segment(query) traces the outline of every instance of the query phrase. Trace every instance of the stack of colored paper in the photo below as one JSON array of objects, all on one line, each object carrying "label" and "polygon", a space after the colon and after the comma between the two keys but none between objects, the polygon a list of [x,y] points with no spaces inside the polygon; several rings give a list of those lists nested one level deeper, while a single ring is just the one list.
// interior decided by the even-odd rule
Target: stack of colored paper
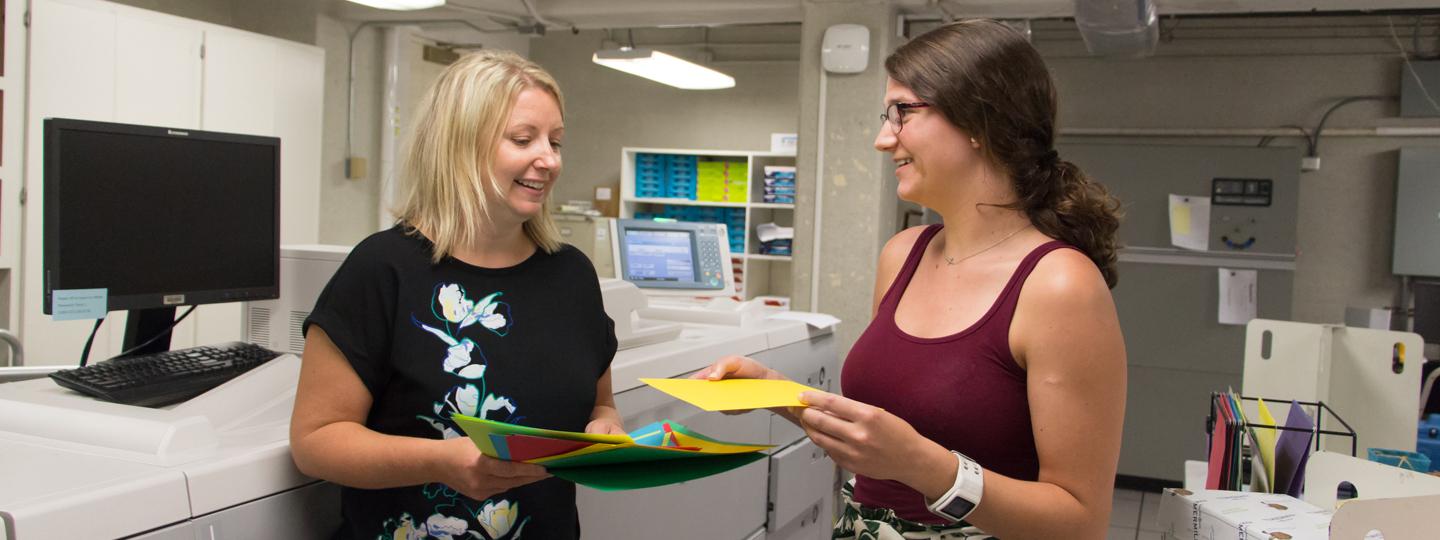
[{"label": "stack of colored paper", "polygon": [[760,452],[772,446],[721,442],[692,431],[677,422],[667,421],[655,422],[624,435],[606,435],[550,430],[504,423],[454,414],[453,419],[485,455],[502,460],[526,462],[545,466],[552,475],[597,489],[609,491],[653,487],[700,478],[727,471],[763,458]]},{"label": "stack of colored paper", "polygon": [[1247,480],[1243,476],[1244,447],[1250,447],[1252,464],[1249,485],[1250,490],[1299,496],[1303,488],[1304,471],[1315,426],[1314,421],[1298,402],[1292,401],[1287,419],[1283,426],[1277,422],[1263,399],[1256,399],[1256,418],[1248,419],[1242,404],[1242,398],[1232,392],[1216,393],[1213,405],[1215,422],[1213,431],[1210,435],[1209,460],[1206,483],[1206,489],[1240,490]]},{"label": "stack of colored paper", "polygon": [[718,161],[699,162],[697,169],[697,195],[695,199],[701,201],[726,202],[744,202],[748,200],[748,165],[744,162]]}]

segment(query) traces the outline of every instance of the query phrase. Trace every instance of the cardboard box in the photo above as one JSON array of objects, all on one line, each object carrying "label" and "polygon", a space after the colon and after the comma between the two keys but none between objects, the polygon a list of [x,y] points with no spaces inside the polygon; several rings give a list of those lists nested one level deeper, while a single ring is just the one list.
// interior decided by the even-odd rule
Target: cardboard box
[{"label": "cardboard box", "polygon": [[1202,490],[1194,492],[1182,489],[1167,489],[1163,493],[1156,519],[1167,540],[1328,540],[1329,526],[1332,513],[1286,495],[1215,490]]},{"label": "cardboard box", "polygon": [[593,199],[594,208],[600,212],[601,216],[615,218],[619,216],[620,198],[620,190],[618,182],[614,182],[608,185],[595,187]]}]

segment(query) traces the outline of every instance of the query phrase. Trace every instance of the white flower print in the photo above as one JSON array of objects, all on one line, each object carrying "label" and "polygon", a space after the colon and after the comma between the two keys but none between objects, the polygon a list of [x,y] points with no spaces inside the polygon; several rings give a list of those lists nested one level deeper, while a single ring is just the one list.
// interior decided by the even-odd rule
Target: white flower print
[{"label": "white flower print", "polygon": [[503,500],[498,503],[486,502],[478,516],[480,524],[490,538],[500,538],[509,532],[519,514],[518,509],[518,503],[513,505],[507,500]]},{"label": "white flower print", "polygon": [[424,528],[426,533],[432,537],[444,540],[448,540],[457,535],[461,535],[468,532],[468,522],[463,519],[455,517],[449,517],[436,513],[429,517],[426,522]]},{"label": "white flower print", "polygon": [[417,326],[441,339],[448,346],[447,353],[442,365],[445,371],[467,379],[481,379],[484,375],[486,366],[483,362],[483,352],[481,356],[482,360],[478,362],[472,359],[472,354],[476,348],[475,343],[468,338],[457,341],[447,333],[439,329],[424,324],[412,319]]},{"label": "white flower print", "polygon": [[479,411],[479,418],[487,418],[490,412],[504,409],[512,416],[517,408],[509,398],[489,394],[486,397]]},{"label": "white flower print", "polygon": [[441,287],[437,295],[437,299],[441,305],[444,318],[451,323],[458,323],[460,329],[470,325],[476,320],[477,312],[475,308],[475,303],[467,299],[458,284],[450,284]]}]

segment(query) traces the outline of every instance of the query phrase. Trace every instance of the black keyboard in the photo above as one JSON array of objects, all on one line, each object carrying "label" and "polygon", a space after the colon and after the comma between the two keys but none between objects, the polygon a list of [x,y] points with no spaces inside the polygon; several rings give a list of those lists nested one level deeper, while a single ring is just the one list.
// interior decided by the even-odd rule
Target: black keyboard
[{"label": "black keyboard", "polygon": [[256,345],[242,342],[230,342],[222,344],[148,354],[118,357],[80,368],[55,372],[49,376],[59,385],[106,401],[148,407],[157,407],[187,400],[246,372],[281,354]]}]

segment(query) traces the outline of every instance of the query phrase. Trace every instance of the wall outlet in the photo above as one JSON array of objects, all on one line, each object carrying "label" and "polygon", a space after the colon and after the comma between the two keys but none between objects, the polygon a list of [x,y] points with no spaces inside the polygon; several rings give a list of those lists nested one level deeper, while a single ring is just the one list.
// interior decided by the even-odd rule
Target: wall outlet
[{"label": "wall outlet", "polygon": [[1301,171],[1316,171],[1320,169],[1320,158],[1317,156],[1307,156],[1302,158],[1301,165]]}]

